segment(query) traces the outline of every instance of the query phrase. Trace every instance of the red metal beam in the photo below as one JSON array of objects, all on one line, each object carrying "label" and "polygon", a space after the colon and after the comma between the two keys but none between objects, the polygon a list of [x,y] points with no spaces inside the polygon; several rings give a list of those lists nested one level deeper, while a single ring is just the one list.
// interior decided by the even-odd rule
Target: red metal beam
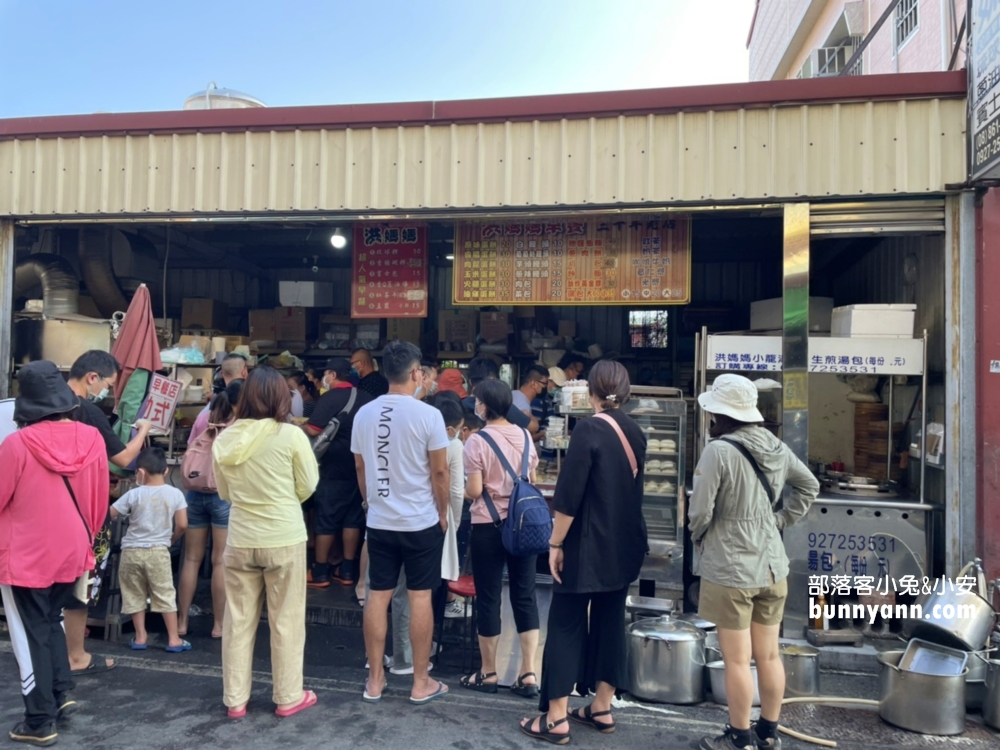
[{"label": "red metal beam", "polygon": [[0,139],[69,137],[130,134],[311,129],[334,129],[432,123],[549,120],[684,111],[725,110],[840,101],[913,99],[918,98],[959,98],[965,96],[967,81],[964,71],[772,81],[704,86],[472,100],[219,110],[203,110],[35,117],[0,120]]}]

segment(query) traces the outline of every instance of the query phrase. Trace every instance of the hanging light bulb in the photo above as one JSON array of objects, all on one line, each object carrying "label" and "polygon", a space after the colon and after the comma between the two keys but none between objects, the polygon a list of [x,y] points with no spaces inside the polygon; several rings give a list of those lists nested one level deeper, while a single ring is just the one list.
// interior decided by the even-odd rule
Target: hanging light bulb
[{"label": "hanging light bulb", "polygon": [[347,239],[341,228],[337,228],[331,237],[330,241],[333,248],[340,250],[345,248],[347,244]]}]

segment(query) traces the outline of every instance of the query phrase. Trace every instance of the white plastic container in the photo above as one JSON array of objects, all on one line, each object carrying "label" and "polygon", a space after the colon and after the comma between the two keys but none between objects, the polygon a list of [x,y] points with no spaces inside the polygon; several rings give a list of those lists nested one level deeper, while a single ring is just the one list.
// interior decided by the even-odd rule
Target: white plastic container
[{"label": "white plastic container", "polygon": [[832,318],[832,337],[883,338],[912,338],[914,334],[914,325],[916,304],[865,304],[834,308]]}]

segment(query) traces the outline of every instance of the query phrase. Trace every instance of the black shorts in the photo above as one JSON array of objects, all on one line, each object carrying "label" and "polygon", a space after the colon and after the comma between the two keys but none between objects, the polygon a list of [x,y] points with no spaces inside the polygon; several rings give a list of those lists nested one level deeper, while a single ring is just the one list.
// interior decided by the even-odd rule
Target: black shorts
[{"label": "black shorts", "polygon": [[445,535],[438,523],[430,528],[413,532],[399,532],[368,528],[367,535],[369,562],[370,591],[391,591],[397,587],[401,567],[405,570],[407,589],[411,591],[435,590],[441,583],[441,570],[443,546]]},{"label": "black shorts", "polygon": [[319,535],[333,535],[344,529],[360,529],[365,527],[365,516],[362,497],[356,480],[329,480],[321,479],[313,498],[316,510],[315,533]]}]

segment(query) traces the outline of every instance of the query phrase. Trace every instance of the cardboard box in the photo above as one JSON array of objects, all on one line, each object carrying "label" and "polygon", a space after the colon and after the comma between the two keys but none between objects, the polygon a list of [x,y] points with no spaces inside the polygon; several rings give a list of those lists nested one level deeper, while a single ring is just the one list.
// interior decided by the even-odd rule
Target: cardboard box
[{"label": "cardboard box", "polygon": [[577,334],[577,327],[575,321],[560,320],[558,324],[558,336],[562,338],[569,337],[575,338]]},{"label": "cardboard box", "polygon": [[249,310],[249,338],[251,342],[259,341],[276,342],[277,338],[275,323],[275,311],[272,309]]},{"label": "cardboard box", "polygon": [[333,306],[333,284],[326,282],[279,281],[279,300],[283,306],[292,307],[321,307],[328,308]]},{"label": "cardboard box", "polygon": [[471,354],[474,350],[476,335],[476,310],[441,310],[438,316],[438,329],[439,351],[443,353],[456,353],[461,352]]},{"label": "cardboard box", "polygon": [[487,343],[501,343],[506,342],[512,330],[511,317],[509,313],[495,312],[484,312],[480,314],[480,338]]},{"label": "cardboard box", "polygon": [[422,327],[422,319],[416,318],[405,318],[401,319],[386,319],[386,340],[389,341],[397,340],[409,342],[419,346],[421,337]]},{"label": "cardboard box", "polygon": [[278,342],[310,342],[316,339],[319,316],[314,308],[294,307],[279,307],[274,310],[276,337]]},{"label": "cardboard box", "polygon": [[186,329],[196,329],[220,331],[225,331],[228,326],[228,304],[216,300],[196,298],[183,298],[182,307],[181,328]]},{"label": "cardboard box", "polygon": [[206,362],[210,362],[214,361],[212,349],[212,338],[205,336],[182,335],[179,339],[178,344],[178,348],[192,348],[197,349],[202,352]]},{"label": "cardboard box", "polygon": [[[751,331],[770,331],[783,329],[783,298],[775,298],[751,303]],[[830,332],[831,328],[833,305],[833,298],[810,297],[809,318],[809,330],[813,332]]]}]

